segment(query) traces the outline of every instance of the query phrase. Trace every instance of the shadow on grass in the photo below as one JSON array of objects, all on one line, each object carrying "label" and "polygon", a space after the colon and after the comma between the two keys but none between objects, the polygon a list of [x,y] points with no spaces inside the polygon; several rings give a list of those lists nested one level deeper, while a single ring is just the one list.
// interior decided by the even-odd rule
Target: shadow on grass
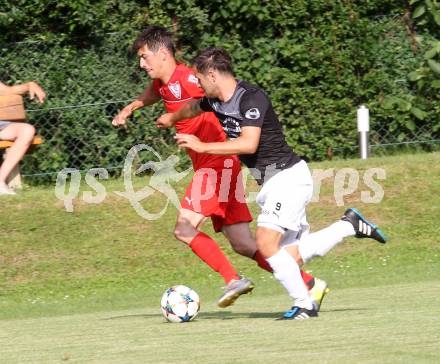
[{"label": "shadow on grass", "polygon": [[[275,319],[280,317],[284,314],[284,310],[283,312],[239,312],[223,311],[218,312],[204,312],[199,314],[199,319],[215,319],[224,320],[242,318],[251,318],[255,319],[264,318],[270,318]],[[354,311],[358,311],[373,310],[369,308],[339,308],[337,309],[322,310],[319,312],[323,313],[328,312],[328,313],[335,312]]]},{"label": "shadow on grass", "polygon": [[375,309],[373,308],[337,308],[333,309],[326,309],[320,310],[320,313],[333,312],[339,312],[356,311],[370,311]]},{"label": "shadow on grass", "polygon": [[242,312],[220,311],[214,311],[212,312],[203,312],[199,314],[199,319],[210,319],[225,320],[243,318],[277,318],[282,314],[278,312]]},{"label": "shadow on grass", "polygon": [[[212,312],[203,312],[199,313],[197,319],[202,320],[208,319],[213,320],[227,320],[244,318],[257,319],[264,318],[268,318],[275,319],[282,316],[284,312],[242,312],[220,311],[214,311]],[[163,316],[159,313],[157,314],[138,314],[115,316],[101,319],[104,320],[126,319],[135,318],[160,318]],[[324,313],[354,311],[367,311],[373,309],[367,308],[338,308],[336,309],[322,310],[319,312]]]},{"label": "shadow on grass", "polygon": [[[203,312],[198,315],[197,319],[211,319],[224,320],[242,318],[274,318],[279,317],[282,313],[272,312],[250,312],[252,313],[244,312],[239,312],[223,311],[215,312]],[[101,320],[109,320],[137,318],[142,318],[142,317],[147,319],[151,318],[162,317],[160,313],[158,314],[137,314],[116,316],[104,318]]]}]

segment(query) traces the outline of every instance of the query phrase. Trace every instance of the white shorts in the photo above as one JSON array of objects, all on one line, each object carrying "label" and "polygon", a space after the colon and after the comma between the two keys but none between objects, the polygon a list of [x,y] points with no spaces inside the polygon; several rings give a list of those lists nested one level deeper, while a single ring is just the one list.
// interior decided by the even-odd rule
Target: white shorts
[{"label": "white shorts", "polygon": [[4,121],[0,120],[0,131],[7,127],[8,126],[12,124],[12,123],[8,121]]},{"label": "white shorts", "polygon": [[301,236],[309,232],[309,225],[306,218],[306,205],[311,201],[313,194],[313,180],[309,169],[305,161],[301,161],[291,167],[280,172],[267,181],[263,186],[257,197],[256,201],[261,209],[260,215],[258,216],[257,225],[263,227],[267,227],[283,233],[284,237],[282,238],[281,245],[291,244]]}]

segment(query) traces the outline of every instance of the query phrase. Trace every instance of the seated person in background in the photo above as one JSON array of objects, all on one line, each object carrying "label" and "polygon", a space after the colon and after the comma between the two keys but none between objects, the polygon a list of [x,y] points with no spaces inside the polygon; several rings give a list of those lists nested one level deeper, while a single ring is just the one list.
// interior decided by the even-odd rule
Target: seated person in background
[{"label": "seated person in background", "polygon": [[[31,125],[27,123],[17,122],[12,122],[5,120],[0,120],[0,140],[14,141],[13,145],[9,148],[8,152],[3,162],[0,167],[0,195],[13,195],[16,193],[8,187],[6,181],[8,176],[23,157],[32,142],[35,132],[35,128]],[[9,86],[1,82],[0,83],[0,96],[13,95],[21,95],[28,93],[31,100],[36,96],[40,103],[44,102],[46,95],[45,91],[36,82],[32,81],[26,83]]]}]

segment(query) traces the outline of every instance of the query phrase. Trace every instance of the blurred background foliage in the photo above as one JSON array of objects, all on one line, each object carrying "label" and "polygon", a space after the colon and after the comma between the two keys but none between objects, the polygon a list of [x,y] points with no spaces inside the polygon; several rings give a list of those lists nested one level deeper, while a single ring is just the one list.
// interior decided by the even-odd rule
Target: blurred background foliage
[{"label": "blurred background foliage", "polygon": [[367,0],[363,1],[345,0],[330,1],[326,0],[228,0],[123,1],[113,0],[0,0],[0,80],[10,83],[37,79],[48,91],[48,102],[40,108],[34,104],[27,104],[30,121],[36,125],[46,141],[31,157],[25,160],[23,168],[28,174],[55,173],[65,166],[86,169],[93,167],[120,168],[127,152],[135,143],[146,142],[165,156],[176,151],[171,132],[156,131],[154,120],[164,109],[159,105],[137,113],[127,130],[113,130],[110,126],[111,119],[121,107],[138,95],[149,81],[138,68],[136,57],[129,52],[129,47],[139,31],[150,24],[160,24],[174,31],[180,60],[188,61],[201,49],[208,46],[222,46],[230,52],[234,60],[237,77],[259,85],[268,92],[284,126],[289,144],[300,154],[312,160],[321,160],[334,153],[342,157],[354,155],[357,151],[356,108],[363,103],[370,109],[372,146],[416,144],[427,149],[433,148],[440,139],[440,2],[432,0]]}]

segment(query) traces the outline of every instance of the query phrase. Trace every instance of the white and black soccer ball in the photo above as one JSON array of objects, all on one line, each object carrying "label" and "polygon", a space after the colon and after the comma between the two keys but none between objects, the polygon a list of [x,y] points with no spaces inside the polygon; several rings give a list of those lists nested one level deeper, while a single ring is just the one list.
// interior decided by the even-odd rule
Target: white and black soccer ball
[{"label": "white and black soccer ball", "polygon": [[198,314],[200,307],[200,302],[199,295],[192,289],[183,285],[176,285],[166,290],[161,299],[161,309],[164,316],[169,322],[175,322],[179,323],[192,321]]}]

